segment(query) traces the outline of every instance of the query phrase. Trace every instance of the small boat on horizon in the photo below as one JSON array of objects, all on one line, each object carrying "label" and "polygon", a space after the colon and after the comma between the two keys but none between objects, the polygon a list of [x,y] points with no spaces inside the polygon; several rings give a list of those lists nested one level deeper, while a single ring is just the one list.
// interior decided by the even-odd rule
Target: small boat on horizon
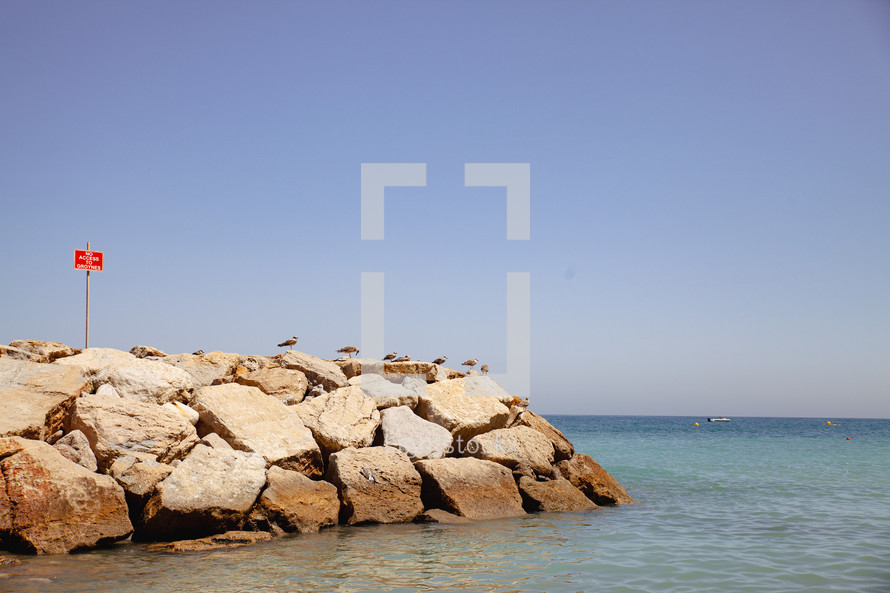
[{"label": "small boat on horizon", "polygon": [[731,419],[724,417],[718,417],[712,418],[708,417],[708,422],[727,422],[731,421]]}]

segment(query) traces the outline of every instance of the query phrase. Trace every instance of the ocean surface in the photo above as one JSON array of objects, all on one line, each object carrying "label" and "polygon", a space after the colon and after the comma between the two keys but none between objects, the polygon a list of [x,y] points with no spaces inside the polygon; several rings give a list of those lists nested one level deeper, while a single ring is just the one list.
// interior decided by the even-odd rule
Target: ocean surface
[{"label": "ocean surface", "polygon": [[21,566],[0,566],[0,591],[79,592],[210,592],[359,591],[640,592],[890,592],[890,420],[738,418],[722,423],[708,423],[705,417],[548,416],[576,446],[577,451],[590,454],[626,487],[639,504],[580,513],[554,513],[461,525],[412,525],[344,527],[237,549],[179,554],[151,552],[130,543],[101,551],[58,557],[23,557]]}]

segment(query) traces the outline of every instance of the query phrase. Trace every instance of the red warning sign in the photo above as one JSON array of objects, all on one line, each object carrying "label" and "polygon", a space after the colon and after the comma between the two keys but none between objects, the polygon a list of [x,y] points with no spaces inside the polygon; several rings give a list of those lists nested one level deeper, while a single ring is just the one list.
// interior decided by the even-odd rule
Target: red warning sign
[{"label": "red warning sign", "polygon": [[99,251],[81,250],[74,250],[74,269],[78,270],[93,271],[103,271],[103,258],[104,252]]}]

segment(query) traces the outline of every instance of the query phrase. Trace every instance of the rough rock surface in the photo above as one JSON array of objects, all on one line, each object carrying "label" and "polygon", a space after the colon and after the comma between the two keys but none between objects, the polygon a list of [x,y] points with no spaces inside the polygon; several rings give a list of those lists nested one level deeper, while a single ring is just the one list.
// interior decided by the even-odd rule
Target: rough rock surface
[{"label": "rough rock surface", "polygon": [[345,449],[331,455],[326,479],[338,487],[342,504],[341,517],[347,524],[366,523],[396,523],[412,521],[424,508],[421,498],[421,477],[405,454],[391,447],[368,447],[359,449],[353,448]]},{"label": "rough rock surface", "polygon": [[474,374],[466,376],[464,380],[465,394],[469,397],[494,397],[503,404],[509,407],[515,398],[505,390],[495,381],[490,376]]},{"label": "rough rock surface", "polygon": [[375,359],[365,358],[346,358],[333,361],[341,370],[348,379],[365,374],[379,374],[383,373],[383,362]]},{"label": "rough rock surface", "polygon": [[281,367],[301,371],[312,385],[322,385],[326,392],[347,386],[347,378],[338,365],[333,362],[304,353],[290,350],[282,356],[280,363]]},{"label": "rough rock surface", "polygon": [[198,539],[184,540],[169,543],[153,544],[148,546],[150,550],[172,552],[195,552],[238,547],[274,540],[272,534],[261,531],[229,531],[225,533]]},{"label": "rough rock surface", "polygon": [[428,384],[426,394],[421,396],[415,411],[420,417],[445,427],[458,439],[457,448],[462,450],[464,443],[476,435],[503,427],[510,410],[495,397],[466,397],[462,378]]},{"label": "rough rock surface", "polygon": [[244,385],[258,388],[264,393],[275,397],[287,405],[292,405],[302,401],[308,388],[308,378],[300,371],[281,368],[265,368],[252,371],[235,378],[235,382]]},{"label": "rough rock surface", "polygon": [[348,447],[365,447],[372,444],[380,421],[380,414],[373,399],[363,396],[360,387],[352,386],[327,393],[289,408],[295,411],[310,430],[326,455]]},{"label": "rough rock surface", "polygon": [[450,452],[452,441],[452,434],[443,427],[423,419],[414,414],[408,406],[399,406],[385,409],[381,411],[381,420],[380,431],[382,435],[382,445],[396,448],[402,451],[413,461],[424,459],[436,459],[444,457]]},{"label": "rough rock surface", "polygon": [[98,470],[97,460],[84,433],[78,430],[74,430],[63,436],[54,442],[53,446],[63,454],[68,459],[75,462],[89,470],[94,472]]},{"label": "rough rock surface", "polygon": [[166,356],[159,361],[178,368],[189,374],[195,389],[212,384],[234,373],[242,358],[239,354],[215,351],[198,355],[186,353]]},{"label": "rough rock surface", "polygon": [[549,439],[554,448],[554,458],[556,462],[571,458],[574,453],[574,449],[572,444],[561,432],[540,416],[526,409],[518,413],[510,427],[521,426],[526,426],[539,432]]},{"label": "rough rock surface", "polygon": [[143,515],[143,524],[133,537],[143,540],[198,537],[240,528],[266,481],[265,462],[261,455],[232,450],[215,449],[199,444],[192,451],[157,488],[157,493],[147,502]]},{"label": "rough rock surface", "polygon": [[559,479],[541,482],[528,477],[519,478],[518,486],[524,503],[524,507],[528,512],[545,511],[579,511],[593,509],[597,506],[577,488],[565,479]]},{"label": "rough rock surface", "polygon": [[[318,531],[320,527],[335,525],[338,520],[340,505],[337,487],[329,482],[312,480],[301,473],[274,466],[267,471],[266,486],[250,517],[257,523],[265,521],[285,532],[293,532],[306,533]],[[261,516],[261,520],[256,519]]]},{"label": "rough rock surface", "polygon": [[130,349],[129,353],[138,358],[157,357],[163,357],[168,356],[163,351],[149,346],[139,345]]},{"label": "rough rock surface", "polygon": [[66,459],[53,447],[43,442],[12,437],[0,439],[0,540],[0,544],[15,551],[42,554],[62,553],[109,544],[127,537],[132,531],[123,490],[111,477],[94,473]]},{"label": "rough rock surface", "polygon": [[200,419],[199,413],[188,405],[181,402],[166,402],[162,407],[169,409],[180,415],[188,421],[191,425],[196,425]]},{"label": "rough rock surface", "polygon": [[415,519],[415,523],[433,523],[454,524],[467,523],[471,522],[470,519],[449,512],[442,509],[427,509]]},{"label": "rough rock surface", "polygon": [[384,374],[391,380],[400,380],[406,376],[417,377],[429,382],[434,382],[441,381],[463,377],[462,373],[430,362],[412,361],[405,362],[386,362],[384,365]]},{"label": "rough rock surface", "polygon": [[60,342],[32,340],[18,340],[10,342],[9,346],[16,349],[35,355],[28,359],[38,362],[50,363],[60,358],[76,355],[80,350],[68,346]]},{"label": "rough rock surface", "polygon": [[90,391],[90,384],[79,368],[43,364],[0,357],[0,411],[0,436],[20,436],[32,439],[44,440],[60,429],[68,407],[83,391]]},{"label": "rough rock surface", "polygon": [[590,499],[598,505],[613,505],[632,504],[634,501],[613,477],[588,455],[582,454],[575,454],[571,459],[558,462],[555,466],[563,477],[567,479]]},{"label": "rough rock surface", "polygon": [[59,359],[53,364],[67,366],[76,366],[82,368],[84,373],[88,377],[92,377],[103,369],[117,364],[130,362],[136,359],[133,355],[127,352],[109,348],[88,348],[81,351],[75,355]]},{"label": "rough rock surface", "polygon": [[199,427],[203,434],[214,431],[237,450],[260,453],[269,465],[275,465],[301,472],[311,477],[321,476],[323,469],[323,463],[320,449],[309,429],[304,425],[299,415],[275,397],[265,394],[257,388],[233,383],[200,388],[191,404],[201,417]]},{"label": "rough rock surface", "polygon": [[159,461],[166,463],[185,456],[199,441],[194,427],[180,414],[158,405],[131,400],[95,395],[91,395],[77,399],[66,422],[66,431],[81,430],[87,437],[100,467],[103,471],[119,457],[131,453],[147,453],[157,456]]},{"label": "rough rock surface", "polygon": [[[419,400],[418,392],[409,386],[391,382],[380,375],[372,374],[361,375],[361,389],[363,394],[374,399],[378,410],[398,406],[407,406],[412,409],[416,406]],[[406,376],[405,380],[411,385],[412,378]]]},{"label": "rough rock surface", "polygon": [[519,426],[513,428],[499,429],[476,436],[467,443],[466,454],[479,458],[497,462],[512,469],[521,464],[528,465],[535,473],[550,475],[554,456],[554,449],[549,439],[539,432],[526,426]]},{"label": "rough rock surface", "polygon": [[131,454],[117,459],[108,470],[108,474],[112,476],[124,489],[130,517],[132,524],[139,526],[144,508],[146,503],[155,492],[158,484],[165,479],[174,470],[172,466],[157,462],[153,455],[141,454],[137,455]]},{"label": "rough rock surface", "polygon": [[493,462],[474,458],[445,458],[439,459],[417,461],[415,466],[423,478],[423,500],[426,508],[440,508],[459,515],[473,519],[481,519],[524,515],[524,511],[520,494],[511,472],[504,466]]}]

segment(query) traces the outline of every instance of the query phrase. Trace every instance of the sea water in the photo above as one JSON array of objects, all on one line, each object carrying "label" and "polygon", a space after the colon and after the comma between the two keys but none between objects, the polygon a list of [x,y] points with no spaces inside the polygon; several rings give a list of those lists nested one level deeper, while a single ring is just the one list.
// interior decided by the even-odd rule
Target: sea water
[{"label": "sea water", "polygon": [[711,592],[890,592],[890,420],[735,418],[730,422],[710,423],[704,418],[652,417],[553,416],[547,418],[574,443],[578,452],[590,454],[626,487],[638,504],[579,513],[548,513],[461,525],[434,524],[340,527],[236,549],[178,554],[151,552],[129,543],[106,550],[63,556],[21,557],[22,565],[0,567],[0,591],[81,592],[111,591],[124,592],[372,591]]}]

